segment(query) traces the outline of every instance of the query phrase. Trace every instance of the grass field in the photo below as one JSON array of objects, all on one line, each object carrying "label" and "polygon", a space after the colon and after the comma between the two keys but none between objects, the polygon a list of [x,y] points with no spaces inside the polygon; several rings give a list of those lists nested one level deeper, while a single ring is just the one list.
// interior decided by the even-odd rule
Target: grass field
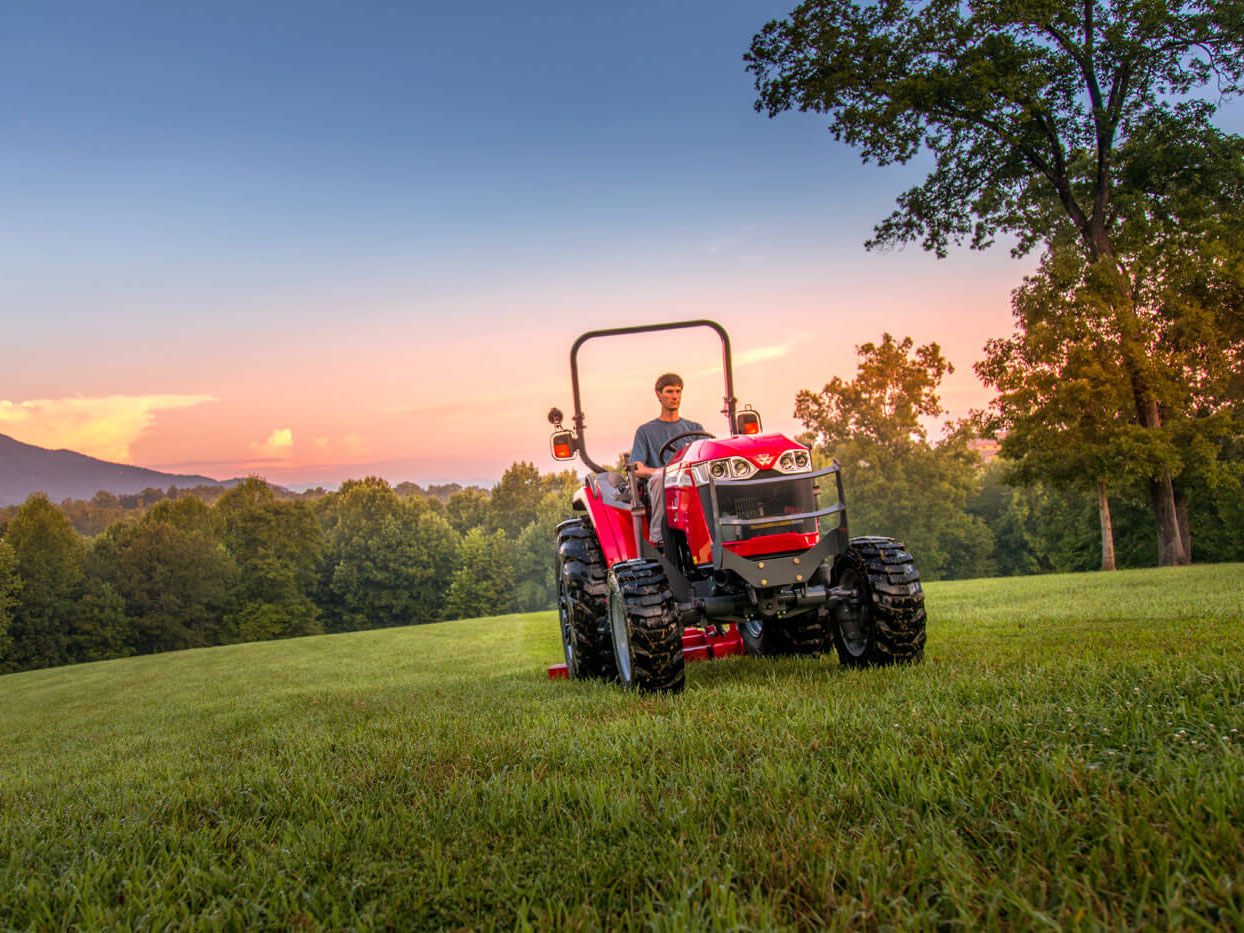
[{"label": "grass field", "polygon": [[561,659],[553,616],[544,614],[195,651],[0,677],[0,928],[193,927],[769,927],[928,925],[1244,927],[1244,565],[931,584],[928,660],[916,669],[849,672],[826,660],[728,660],[689,667],[687,693],[678,697],[639,697],[597,684],[546,681],[543,666]]}]

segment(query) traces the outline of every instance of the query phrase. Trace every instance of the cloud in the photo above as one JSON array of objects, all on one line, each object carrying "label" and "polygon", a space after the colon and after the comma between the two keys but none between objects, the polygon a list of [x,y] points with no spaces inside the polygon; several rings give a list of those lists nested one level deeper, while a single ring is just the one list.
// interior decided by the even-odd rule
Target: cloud
[{"label": "cloud", "polygon": [[402,415],[427,416],[471,416],[483,411],[490,411],[500,408],[512,407],[518,400],[547,398],[552,393],[564,390],[569,384],[551,380],[532,381],[527,379],[522,386],[509,386],[504,392],[485,393],[479,392],[450,400],[412,406],[397,406],[390,410]]},{"label": "cloud", "polygon": [[139,396],[76,397],[57,399],[40,399],[15,402],[0,399],[0,431],[13,430],[24,442],[47,448],[65,448],[106,460],[125,462],[129,460],[131,446],[145,430],[153,424],[159,412],[189,408],[216,401],[215,397],[207,395],[152,394]]},{"label": "cloud", "polygon": [[288,456],[292,451],[294,442],[292,430],[288,428],[278,428],[273,430],[266,440],[262,443],[252,445],[252,449],[262,452],[273,458],[281,459]]},{"label": "cloud", "polygon": [[[732,354],[733,369],[758,363],[771,361],[785,357],[790,353],[791,344],[782,344],[743,350]],[[696,375],[713,375],[721,372],[721,366],[717,365],[710,368],[698,371]]]}]

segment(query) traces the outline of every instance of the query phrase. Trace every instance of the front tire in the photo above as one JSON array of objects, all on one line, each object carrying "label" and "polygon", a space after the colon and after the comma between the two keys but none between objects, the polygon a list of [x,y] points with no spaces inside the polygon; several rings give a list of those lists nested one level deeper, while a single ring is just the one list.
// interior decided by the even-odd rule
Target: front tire
[{"label": "front tire", "polygon": [[674,598],[660,562],[638,559],[618,563],[609,571],[607,616],[618,680],[626,688],[646,692],[681,692],[685,685],[685,665],[681,635]]},{"label": "front tire", "polygon": [[913,558],[901,544],[890,538],[862,537],[852,539],[847,549],[834,561],[832,585],[855,591],[856,597],[852,605],[839,607],[834,614],[833,637],[839,660],[845,666],[858,668],[916,663],[922,661],[926,639],[926,616],[923,591]]},{"label": "front tire", "polygon": [[563,647],[568,673],[572,679],[596,678],[614,680],[617,675],[606,617],[606,600],[608,588],[605,565],[594,530],[584,518],[574,518],[561,523],[557,530],[558,613]]}]

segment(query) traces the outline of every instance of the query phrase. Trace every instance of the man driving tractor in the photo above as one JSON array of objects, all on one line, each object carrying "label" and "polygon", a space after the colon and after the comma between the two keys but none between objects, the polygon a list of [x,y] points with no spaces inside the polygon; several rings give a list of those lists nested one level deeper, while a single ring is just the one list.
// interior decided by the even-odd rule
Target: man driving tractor
[{"label": "man driving tractor", "polygon": [[658,417],[643,424],[637,429],[631,448],[630,459],[639,477],[647,479],[650,507],[649,540],[658,547],[663,543],[664,468],[678,451],[692,442],[690,437],[669,447],[661,457],[661,450],[672,438],[691,432],[705,432],[701,424],[681,417],[679,413],[683,388],[683,379],[675,373],[664,373],[655,382],[655,391],[662,410]]}]

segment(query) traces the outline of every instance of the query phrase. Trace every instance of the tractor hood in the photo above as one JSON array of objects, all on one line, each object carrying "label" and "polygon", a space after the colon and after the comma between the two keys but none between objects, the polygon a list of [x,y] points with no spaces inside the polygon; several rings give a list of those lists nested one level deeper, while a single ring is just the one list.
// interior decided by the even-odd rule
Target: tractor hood
[{"label": "tractor hood", "polygon": [[739,435],[718,439],[703,439],[694,441],[676,455],[670,465],[679,464],[687,466],[735,456],[745,458],[760,470],[771,468],[782,453],[788,450],[806,450],[803,446],[779,433],[751,436]]}]

